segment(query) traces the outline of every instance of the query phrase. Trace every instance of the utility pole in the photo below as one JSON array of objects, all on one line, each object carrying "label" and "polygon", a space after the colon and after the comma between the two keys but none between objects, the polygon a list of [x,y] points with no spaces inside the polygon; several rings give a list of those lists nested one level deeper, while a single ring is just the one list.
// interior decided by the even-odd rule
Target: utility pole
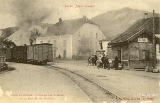
[{"label": "utility pole", "polygon": [[157,68],[156,67],[156,47],[155,34],[155,26],[154,22],[155,24],[154,15],[155,11],[153,9],[153,33],[152,31],[153,35],[153,55],[152,59],[153,59],[152,63],[153,65],[153,69]]}]

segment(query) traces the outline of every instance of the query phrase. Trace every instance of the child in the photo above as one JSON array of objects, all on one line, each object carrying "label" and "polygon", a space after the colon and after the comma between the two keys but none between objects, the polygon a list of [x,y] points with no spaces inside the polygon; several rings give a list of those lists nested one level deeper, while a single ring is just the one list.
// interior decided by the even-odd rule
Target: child
[{"label": "child", "polygon": [[122,70],[123,66],[121,63],[118,63],[118,70]]}]

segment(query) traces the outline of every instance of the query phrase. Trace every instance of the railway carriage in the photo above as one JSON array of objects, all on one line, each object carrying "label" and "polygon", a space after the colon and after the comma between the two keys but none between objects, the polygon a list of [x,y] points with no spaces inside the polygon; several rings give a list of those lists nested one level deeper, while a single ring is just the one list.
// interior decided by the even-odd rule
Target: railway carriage
[{"label": "railway carriage", "polygon": [[42,44],[38,44],[30,45],[26,46],[28,45],[14,47],[12,50],[12,61],[17,62],[29,63],[36,64],[47,64],[47,62],[49,62],[53,60],[52,46],[53,45],[48,43],[44,43]]},{"label": "railway carriage", "polygon": [[12,61],[17,62],[21,62],[22,63],[26,62],[27,59],[26,55],[27,57],[27,51],[26,53],[27,49],[27,46],[26,45],[24,46],[18,46],[13,48],[12,51],[12,59],[11,57]]}]

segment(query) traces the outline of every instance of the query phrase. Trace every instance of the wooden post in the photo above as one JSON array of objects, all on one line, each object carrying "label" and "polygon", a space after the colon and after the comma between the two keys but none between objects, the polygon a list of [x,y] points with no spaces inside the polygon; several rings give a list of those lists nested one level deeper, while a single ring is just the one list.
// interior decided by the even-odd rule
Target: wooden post
[{"label": "wooden post", "polygon": [[153,61],[152,62],[153,68],[156,68],[156,48],[155,35],[154,35],[155,33],[155,29],[154,20],[155,22],[154,17],[154,13],[155,11],[153,9],[153,58],[152,56]]},{"label": "wooden post", "polygon": [[128,44],[128,69],[130,69],[130,52],[129,41]]}]

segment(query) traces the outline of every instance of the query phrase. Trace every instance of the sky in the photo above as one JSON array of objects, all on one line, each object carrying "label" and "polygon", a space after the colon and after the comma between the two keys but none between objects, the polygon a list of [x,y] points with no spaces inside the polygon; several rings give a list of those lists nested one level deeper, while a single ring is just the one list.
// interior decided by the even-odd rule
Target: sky
[{"label": "sky", "polygon": [[[106,12],[108,11],[120,9],[125,7],[129,7],[133,9],[137,9],[142,10],[149,12],[152,12],[154,9],[156,13],[160,13],[160,1],[158,0],[27,0],[29,1],[23,0],[0,0],[0,29],[1,29],[18,25],[18,23],[17,21],[21,20],[21,22],[23,22],[22,17],[27,17],[34,18],[30,16],[33,15],[38,14],[35,16],[44,16],[37,13],[44,13],[45,15],[42,21],[42,22],[49,23],[54,23],[58,22],[59,18],[62,18],[62,20],[74,19],[83,17],[83,15],[85,15],[90,19],[95,16]],[[46,14],[44,10],[48,11],[47,12],[47,17]],[[17,8],[20,9],[17,13]],[[35,9],[33,13],[32,10],[32,9]],[[25,13],[28,13],[28,15],[23,14]],[[18,7],[16,3],[20,3],[18,5]],[[20,15],[18,14],[23,13]],[[25,4],[28,3],[28,5]],[[28,6],[31,5],[30,7]]]}]

